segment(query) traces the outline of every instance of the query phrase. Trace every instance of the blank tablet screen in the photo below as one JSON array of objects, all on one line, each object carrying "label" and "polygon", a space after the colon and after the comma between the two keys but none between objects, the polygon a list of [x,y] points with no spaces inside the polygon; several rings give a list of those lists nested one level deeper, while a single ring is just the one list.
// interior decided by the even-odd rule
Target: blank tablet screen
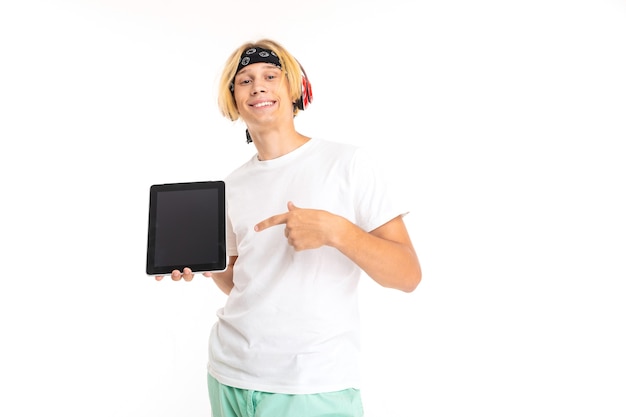
[{"label": "blank tablet screen", "polygon": [[181,271],[185,267],[189,267],[195,272],[224,270],[226,265],[225,222],[225,186],[223,181],[198,182],[163,184],[152,185],[150,191],[148,246],[146,272],[150,275],[165,275],[176,269]]}]

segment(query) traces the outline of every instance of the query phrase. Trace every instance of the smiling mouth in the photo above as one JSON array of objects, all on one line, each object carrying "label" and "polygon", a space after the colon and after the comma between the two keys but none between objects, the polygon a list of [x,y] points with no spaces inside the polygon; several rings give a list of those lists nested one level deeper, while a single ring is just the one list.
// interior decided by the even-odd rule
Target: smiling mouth
[{"label": "smiling mouth", "polygon": [[257,103],[251,106],[257,108],[271,106],[276,102],[273,101],[266,101],[258,103]]}]

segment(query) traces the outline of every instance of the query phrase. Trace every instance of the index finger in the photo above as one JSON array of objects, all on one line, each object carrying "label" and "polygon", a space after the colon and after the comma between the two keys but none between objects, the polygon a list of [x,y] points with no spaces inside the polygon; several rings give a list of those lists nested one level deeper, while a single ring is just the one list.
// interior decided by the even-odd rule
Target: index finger
[{"label": "index finger", "polygon": [[276,215],[272,216],[260,222],[254,226],[254,230],[258,232],[277,225],[286,223],[288,213],[283,213]]}]

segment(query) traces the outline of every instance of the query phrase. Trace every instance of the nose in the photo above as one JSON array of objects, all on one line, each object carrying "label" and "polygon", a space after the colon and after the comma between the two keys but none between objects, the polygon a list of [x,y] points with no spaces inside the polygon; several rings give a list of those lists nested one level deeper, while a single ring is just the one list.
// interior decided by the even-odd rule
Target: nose
[{"label": "nose", "polygon": [[263,82],[261,81],[254,81],[253,87],[251,91],[252,94],[255,95],[262,92],[266,92],[267,91],[265,86]]}]

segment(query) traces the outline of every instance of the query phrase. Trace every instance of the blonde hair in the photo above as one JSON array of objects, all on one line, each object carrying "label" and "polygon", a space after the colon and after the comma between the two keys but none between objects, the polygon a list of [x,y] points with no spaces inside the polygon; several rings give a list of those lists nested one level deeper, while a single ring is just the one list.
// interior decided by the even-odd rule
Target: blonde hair
[{"label": "blonde hair", "polygon": [[[273,51],[278,57],[281,64],[282,73],[286,77],[291,99],[295,103],[302,97],[302,70],[298,62],[283,46],[276,42],[268,39],[263,39],[258,41],[245,43],[235,50],[226,61],[218,86],[218,106],[221,114],[233,121],[238,120],[240,115],[231,89],[240,59],[243,52],[253,47],[259,47]],[[299,109],[294,104],[294,116],[298,113]]]}]

